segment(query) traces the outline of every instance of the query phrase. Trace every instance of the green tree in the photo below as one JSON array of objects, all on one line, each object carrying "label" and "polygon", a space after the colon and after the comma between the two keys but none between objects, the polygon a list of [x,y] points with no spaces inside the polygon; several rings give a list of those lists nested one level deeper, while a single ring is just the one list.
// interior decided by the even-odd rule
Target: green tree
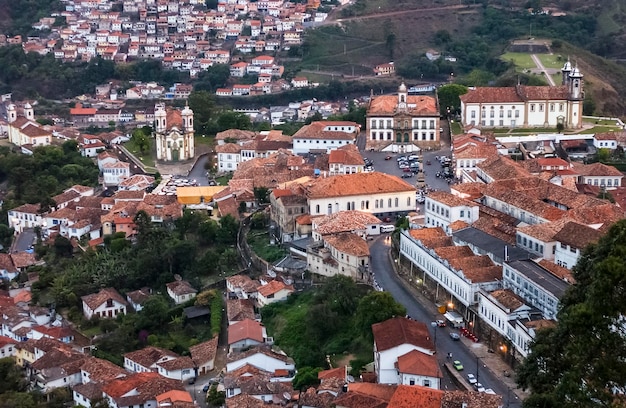
[{"label": "green tree", "polygon": [[440,109],[440,113],[445,116],[448,112],[448,108],[450,113],[454,113],[460,110],[461,103],[460,100],[460,96],[465,94],[468,92],[468,88],[466,86],[457,84],[450,84],[441,86],[437,90],[437,94],[439,101]]},{"label": "green tree", "polygon": [[158,329],[164,325],[169,321],[169,305],[167,300],[163,296],[155,295],[147,299],[143,305],[141,312],[138,314],[137,329],[140,330],[144,329],[149,331],[153,331]]},{"label": "green tree", "polygon": [[306,390],[310,387],[316,386],[320,384],[320,380],[318,378],[318,373],[323,369],[319,367],[312,367],[308,366],[299,368],[294,379],[292,384],[294,389],[302,391]]},{"label": "green tree", "polygon": [[221,218],[219,222],[220,226],[217,232],[216,237],[217,242],[223,244],[228,245],[235,244],[239,227],[239,222],[235,218],[230,215],[225,215],[227,216]]},{"label": "green tree", "polygon": [[0,361],[0,395],[10,391],[14,391],[19,392],[27,390],[28,382],[24,378],[19,368],[15,365],[15,361],[11,358],[2,358]]},{"label": "green tree", "polygon": [[209,135],[209,126],[215,107],[215,97],[205,90],[192,91],[188,99],[189,108],[194,111],[194,129],[197,135]]},{"label": "green tree", "polygon": [[406,316],[406,310],[403,306],[396,302],[389,292],[381,291],[372,291],[360,300],[357,306],[355,320],[356,328],[367,334],[368,339],[372,339],[371,325],[377,323],[381,322],[396,316]]},{"label": "green tree", "polygon": [[150,147],[150,141],[149,134],[146,134],[143,128],[139,128],[132,131],[131,142],[138,148],[142,154],[146,152]]},{"label": "green tree", "polygon": [[223,131],[229,129],[237,129],[248,130],[252,128],[252,125],[249,116],[243,113],[239,112],[229,111],[225,111],[220,114],[217,119],[217,125],[218,131]]},{"label": "green tree", "polygon": [[57,257],[71,257],[73,251],[73,247],[70,241],[65,237],[61,235],[57,235],[54,242],[55,253]]},{"label": "green tree", "polygon": [[264,204],[269,202],[269,189],[266,187],[254,187],[254,195],[259,204]]},{"label": "green tree", "polygon": [[626,220],[621,220],[612,226],[604,237],[584,250],[573,272],[576,283],[569,288],[561,299],[556,326],[539,330],[530,348],[530,353],[517,370],[518,384],[525,389],[530,389],[531,395],[524,403],[524,407],[565,407],[614,407],[623,406],[622,393],[614,391],[621,389],[626,382],[626,341],[622,333],[624,311],[626,307],[626,297],[622,296],[626,288],[626,264],[623,257],[626,252]]},{"label": "green tree", "polygon": [[224,391],[217,391],[217,385],[212,385],[210,388],[206,399],[208,404],[212,407],[220,407],[224,405],[226,399],[226,395]]}]

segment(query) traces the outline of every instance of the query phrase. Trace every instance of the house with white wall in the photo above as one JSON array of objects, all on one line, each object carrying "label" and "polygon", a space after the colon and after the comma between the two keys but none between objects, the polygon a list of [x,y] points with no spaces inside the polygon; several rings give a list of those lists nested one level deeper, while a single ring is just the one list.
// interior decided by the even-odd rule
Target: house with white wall
[{"label": "house with white wall", "polygon": [[265,328],[261,323],[251,319],[245,319],[228,326],[228,343],[230,352],[237,351],[250,347],[264,344],[267,337],[267,333]]},{"label": "house with white wall", "polygon": [[178,280],[166,284],[167,292],[171,299],[173,299],[176,304],[181,304],[193,299],[196,295],[198,291],[190,285],[188,281],[182,280]]},{"label": "house with white wall", "polygon": [[578,183],[596,186],[610,191],[622,186],[622,180],[625,175],[616,168],[598,162],[586,165],[578,166],[575,169],[578,174]]},{"label": "house with white wall", "polygon": [[425,225],[429,227],[440,227],[447,231],[450,224],[456,221],[463,221],[470,224],[479,219],[479,204],[459,197],[450,193],[442,191],[433,191],[426,196],[425,207]]},{"label": "house with white wall", "polygon": [[157,372],[164,377],[177,380],[183,381],[196,376],[193,362],[190,357],[184,356],[180,356],[168,350],[150,346],[144,348],[133,352],[124,354],[124,368],[129,371],[137,373],[148,372]]},{"label": "house with white wall", "polygon": [[591,244],[596,242],[603,236],[602,232],[588,226],[576,222],[570,221],[565,224],[553,237],[555,242],[554,253],[554,262],[558,265],[571,270],[577,263],[584,249]]},{"label": "house with white wall", "polygon": [[94,315],[103,318],[115,318],[120,314],[126,314],[126,309],[128,304],[124,298],[113,288],[102,288],[99,292],[81,297],[82,301],[84,315],[87,319],[91,319]]},{"label": "house with white wall", "polygon": [[471,249],[467,246],[456,246],[441,228],[423,228],[414,230],[402,231],[400,235],[400,254],[405,257],[431,279],[439,284],[440,290],[444,290],[450,297],[452,305],[460,304],[466,307],[478,304],[478,291],[482,289],[490,291],[500,288],[502,277],[502,268],[495,265],[487,255],[480,256],[474,255]]},{"label": "house with white wall", "polygon": [[618,147],[617,132],[604,132],[602,133],[597,133],[593,135],[593,145],[598,149],[605,149],[614,150]]},{"label": "house with white wall", "polygon": [[234,353],[229,354],[227,358],[226,367],[227,372],[231,372],[248,364],[262,370],[272,373],[274,373],[278,370],[286,370],[295,374],[295,364],[293,360],[283,353],[276,352],[265,346],[258,346],[242,352]]},{"label": "house with white wall", "polygon": [[257,304],[259,308],[269,304],[286,300],[289,295],[295,291],[292,285],[287,285],[283,282],[278,280],[273,280],[268,283],[257,288],[258,293],[257,296]]},{"label": "house with white wall", "polygon": [[[425,355],[432,356],[435,354],[436,350],[428,328],[424,323],[416,321],[403,317],[395,317],[382,322],[371,325],[374,338],[374,363],[378,384],[399,384],[402,380],[397,367],[398,359],[410,352],[416,351]],[[417,385],[424,385],[423,380],[422,383]]]},{"label": "house with white wall", "polygon": [[517,260],[513,261],[505,262],[502,275],[503,287],[511,290],[529,305],[539,310],[546,319],[556,319],[559,303],[559,299],[563,296],[565,292],[574,282],[570,272],[564,268],[544,260],[537,262],[530,260]]},{"label": "house with white wall", "polygon": [[399,356],[396,363],[399,380],[398,384],[407,385],[418,385],[435,389],[441,389],[441,381],[443,376],[436,357],[421,352],[417,350],[413,350],[403,355]]},{"label": "house with white wall", "polygon": [[409,212],[415,211],[416,205],[415,196],[416,188],[398,177],[376,172],[370,173],[361,173],[318,178],[303,185],[309,204],[309,212],[310,216],[329,215],[340,211],[351,210],[357,210],[371,213],[381,219],[394,217],[398,215],[405,215]]},{"label": "house with white wall", "polygon": [[369,260],[370,253],[368,245],[364,238],[350,232],[343,232],[323,236],[323,240],[311,245],[307,249],[307,269],[311,272],[320,275],[331,277],[337,275],[341,275],[348,276],[358,281],[368,281],[370,277]]},{"label": "house with white wall", "polygon": [[26,229],[44,226],[44,222],[41,213],[40,206],[35,204],[24,204],[8,211],[8,218],[9,226],[14,229],[16,234],[20,233],[25,229]]},{"label": "house with white wall", "polygon": [[358,124],[351,122],[345,122],[319,121],[304,126],[293,135],[293,154],[300,154],[314,152],[322,152],[327,153],[342,146],[355,143],[359,130]]}]

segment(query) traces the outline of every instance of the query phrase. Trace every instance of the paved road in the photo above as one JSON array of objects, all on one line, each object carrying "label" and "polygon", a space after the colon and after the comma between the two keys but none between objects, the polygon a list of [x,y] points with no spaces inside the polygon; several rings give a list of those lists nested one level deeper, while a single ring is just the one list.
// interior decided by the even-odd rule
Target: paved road
[{"label": "paved road", "polygon": [[[432,303],[420,303],[416,298],[403,284],[393,270],[390,257],[398,254],[390,254],[389,242],[386,236],[380,236],[370,247],[372,269],[379,285],[407,309],[407,313],[414,319],[428,324],[434,320],[442,318]],[[449,335],[452,329],[448,328],[430,327],[436,345],[438,360],[441,364],[446,362],[446,355],[451,351],[453,359],[461,361],[465,368],[462,373],[464,377],[468,373],[478,374],[478,379],[486,388],[490,388],[503,397],[503,402],[513,408],[521,407],[521,402],[510,393],[508,386],[498,379],[475,354],[462,341],[453,341]],[[456,389],[447,373],[443,370],[444,378],[442,384],[443,389]],[[511,401],[507,401],[507,397],[511,397]]]},{"label": "paved road", "polygon": [[473,4],[471,5],[457,5],[434,7],[427,8],[409,9],[380,13],[371,14],[367,15],[350,17],[333,20],[331,19],[327,19],[320,25],[326,25],[336,23],[341,23],[356,20],[364,20],[369,19],[384,18],[392,16],[396,16],[404,14],[417,13],[421,14],[436,11],[445,11],[464,10],[464,11],[480,7],[482,6]]},{"label": "paved road", "polygon": [[555,86],[555,83],[552,77],[548,72],[540,60],[535,54],[531,54],[531,58],[537,67],[545,76],[550,86]]},{"label": "paved road", "polygon": [[208,155],[201,155],[198,159],[189,173],[188,176],[189,179],[195,179],[200,186],[208,186],[208,179],[206,175],[205,164],[208,159]]},{"label": "paved road", "polygon": [[15,252],[23,252],[29,250],[31,246],[35,243],[36,235],[33,229],[25,229],[18,235],[11,249]]}]

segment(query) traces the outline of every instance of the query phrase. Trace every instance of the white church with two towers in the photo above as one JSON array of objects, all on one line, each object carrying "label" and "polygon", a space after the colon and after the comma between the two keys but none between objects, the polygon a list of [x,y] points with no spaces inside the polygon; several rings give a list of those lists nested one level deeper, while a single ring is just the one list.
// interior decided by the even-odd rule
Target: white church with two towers
[{"label": "white church with two towers", "polygon": [[154,134],[156,145],[157,160],[169,162],[189,160],[193,158],[195,153],[193,116],[193,112],[187,105],[182,111],[171,108],[166,108],[165,104],[157,104],[155,107],[155,129]]},{"label": "white church with two towers", "polygon": [[583,83],[583,76],[578,68],[567,61],[561,70],[562,76],[561,86],[534,86],[518,85],[514,87],[478,87],[472,88],[465,94],[461,96],[461,112],[462,122],[464,126],[470,125],[485,128],[531,128],[536,127],[556,129],[558,124],[562,124],[564,128],[574,129],[582,127],[583,103],[584,98]]}]

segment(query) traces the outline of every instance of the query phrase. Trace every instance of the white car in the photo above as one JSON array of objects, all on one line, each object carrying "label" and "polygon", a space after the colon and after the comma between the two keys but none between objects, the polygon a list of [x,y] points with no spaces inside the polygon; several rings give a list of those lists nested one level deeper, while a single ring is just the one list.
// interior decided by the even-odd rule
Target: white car
[{"label": "white car", "polygon": [[415,154],[408,156],[408,160],[411,161],[420,159],[419,158],[419,156],[417,155],[413,155]]},{"label": "white car", "polygon": [[486,388],[484,392],[487,394],[493,395],[497,395],[492,389],[488,388],[487,390]]},{"label": "white car", "polygon": [[477,381],[476,377],[472,374],[467,374],[468,382],[473,385],[477,383]]},{"label": "white car", "polygon": [[474,386],[477,392],[485,392],[485,390],[484,386],[480,383],[477,382]]}]

